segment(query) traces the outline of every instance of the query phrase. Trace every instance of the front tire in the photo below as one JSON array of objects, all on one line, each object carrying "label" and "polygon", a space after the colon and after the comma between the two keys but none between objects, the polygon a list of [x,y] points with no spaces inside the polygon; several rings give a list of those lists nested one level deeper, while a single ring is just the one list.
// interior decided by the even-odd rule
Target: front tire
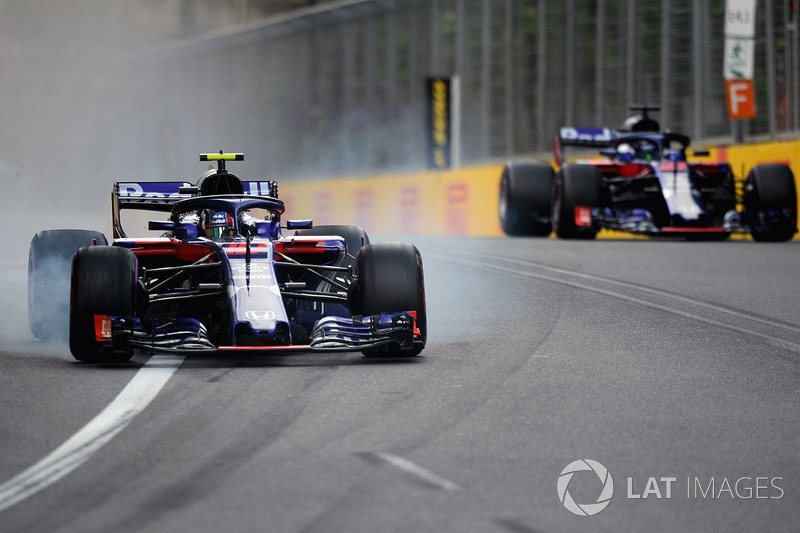
[{"label": "front tire", "polygon": [[79,248],[94,244],[107,245],[106,237],[100,232],[88,230],[64,229],[38,231],[31,240],[28,261],[28,314],[30,330],[35,337],[42,340],[67,339],[68,329],[71,259]]},{"label": "front tire", "polygon": [[70,351],[78,361],[96,363],[119,362],[130,360],[132,353],[128,351],[116,353],[108,342],[97,342],[94,319],[95,315],[130,317],[134,315],[137,278],[137,260],[133,252],[127,249],[113,246],[93,246],[79,249],[73,259],[70,299]]},{"label": "front tire", "polygon": [[558,238],[566,239],[595,239],[598,230],[592,227],[586,228],[577,226],[575,220],[575,207],[582,207],[594,208],[601,206],[603,191],[603,181],[601,171],[592,165],[574,164],[565,164],[558,172],[553,190],[553,228]]},{"label": "front tire", "polygon": [[753,239],[760,242],[780,242],[790,240],[796,231],[797,215],[797,201],[795,180],[792,171],[788,166],[780,164],[762,164],[754,167],[749,173],[745,182],[745,189],[744,202],[745,211],[751,219],[757,219],[768,213],[774,214],[777,220],[767,227],[761,227],[761,221],[756,222],[758,229],[751,231]]},{"label": "front tire", "polygon": [[419,354],[425,346],[427,334],[427,322],[423,268],[421,255],[415,246],[409,243],[380,243],[363,246],[357,257],[357,286],[354,296],[354,314],[367,315],[376,315],[385,312],[416,311],[416,326],[420,333],[411,349],[403,349],[391,345],[362,351],[366,356],[414,356]]}]

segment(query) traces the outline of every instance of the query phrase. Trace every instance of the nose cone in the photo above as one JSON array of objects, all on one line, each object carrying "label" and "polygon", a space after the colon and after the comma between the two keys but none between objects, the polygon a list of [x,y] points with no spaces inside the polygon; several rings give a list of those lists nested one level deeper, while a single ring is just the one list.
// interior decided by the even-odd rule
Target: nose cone
[{"label": "nose cone", "polygon": [[239,346],[281,346],[291,344],[290,326],[287,322],[273,320],[271,325],[260,322],[256,324],[248,321],[238,322],[234,327],[234,345]]}]

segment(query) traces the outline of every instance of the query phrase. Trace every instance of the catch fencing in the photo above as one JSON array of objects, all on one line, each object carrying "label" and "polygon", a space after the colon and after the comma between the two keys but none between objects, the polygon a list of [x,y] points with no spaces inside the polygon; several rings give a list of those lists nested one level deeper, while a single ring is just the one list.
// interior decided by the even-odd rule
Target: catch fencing
[{"label": "catch fencing", "polygon": [[[420,170],[426,167],[426,80],[432,76],[459,76],[459,164],[471,165],[548,152],[559,126],[618,126],[625,120],[630,103],[658,106],[661,125],[692,136],[696,145],[800,137],[800,61],[796,0],[759,0],[757,10],[755,89],[757,118],[735,123],[728,119],[723,71],[725,0],[351,0],[322,4],[159,51],[156,62],[167,85],[174,88],[172,98],[159,97],[159,133],[176,155],[197,150],[198,143],[226,137],[226,149],[244,150],[257,167],[278,178],[337,176]],[[187,74],[199,62],[214,66],[201,84]],[[215,131],[215,136],[197,133]]]}]

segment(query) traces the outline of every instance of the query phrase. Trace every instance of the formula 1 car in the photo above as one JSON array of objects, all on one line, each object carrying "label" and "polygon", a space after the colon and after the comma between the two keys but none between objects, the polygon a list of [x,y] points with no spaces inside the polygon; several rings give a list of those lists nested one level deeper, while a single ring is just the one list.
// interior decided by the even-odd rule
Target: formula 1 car
[{"label": "formula 1 car", "polygon": [[[51,230],[38,233],[32,241],[29,265],[29,297],[31,328],[35,335],[45,337],[54,294],[47,294],[47,282],[54,269],[49,265],[64,265],[64,257],[71,257],[71,278],[69,296],[69,346],[74,358],[88,363],[127,361],[138,351],[149,353],[225,353],[246,351],[277,353],[301,351],[360,351],[369,356],[415,356],[425,348],[427,328],[423,267],[420,252],[410,243],[370,243],[366,232],[358,226],[313,226],[311,219],[280,221],[285,209],[275,181],[243,181],[225,169],[225,161],[243,161],[243,154],[200,154],[200,161],[217,161],[218,167],[203,174],[195,185],[185,182],[116,182],[112,190],[113,240],[109,246],[101,233],[78,230]],[[149,229],[165,232],[156,238],[127,238],[121,222],[121,209],[169,212],[169,220],[149,222]],[[283,229],[296,230],[292,236],[283,235]]]},{"label": "formula 1 car", "polygon": [[[549,164],[540,162],[515,162],[506,164],[501,177],[499,211],[501,225],[506,234],[544,236],[554,231],[557,237],[571,239],[593,239],[601,228],[605,228],[653,236],[684,236],[691,239],[726,239],[733,231],[747,231],[757,241],[787,241],[797,232],[797,199],[794,175],[789,167],[779,164],[762,164],[751,169],[744,183],[743,194],[737,195],[736,182],[730,164],[723,162],[691,162],[687,159],[688,137],[662,129],[647,113],[659,108],[634,105],[632,111],[642,111],[642,115],[629,118],[621,130],[606,128],[561,128],[555,143],[556,172]],[[602,158],[565,164],[563,146],[599,147]],[[694,156],[707,156],[708,152],[695,151]]]}]

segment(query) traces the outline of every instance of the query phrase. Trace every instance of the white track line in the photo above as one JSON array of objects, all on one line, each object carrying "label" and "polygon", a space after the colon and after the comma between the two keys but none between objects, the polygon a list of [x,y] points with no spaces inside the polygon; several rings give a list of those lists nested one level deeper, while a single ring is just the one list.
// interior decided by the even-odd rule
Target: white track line
[{"label": "white track line", "polygon": [[183,361],[184,356],[151,358],[136,374],[115,399],[99,414],[85,426],[55,450],[37,463],[0,486],[0,512],[12,506],[54,483],[80,466],[121,431],[141,412],[147,407],[167,382]]},{"label": "white track line", "polygon": [[450,491],[457,491],[463,489],[459,485],[428,470],[402,457],[390,453],[380,452],[375,452],[374,456],[410,474],[423,480],[429,484],[442,489]]},{"label": "white track line", "polygon": [[[777,347],[800,354],[800,344],[788,341],[747,328],[726,323],[689,312],[652,302],[636,297],[578,282],[566,280],[550,276],[488,263],[484,260],[475,260],[458,257],[447,257],[447,260],[464,265],[471,266],[486,270],[491,270],[519,275],[551,282],[576,288],[608,296],[633,303],[660,310],[696,321],[757,337]],[[760,319],[755,321],[786,329],[793,329],[793,327]],[[604,281],[608,281],[604,278],[597,278],[593,276],[588,277]],[[726,311],[723,307],[717,310]],[[669,293],[663,294],[671,297]],[[530,264],[528,266],[539,266]]]},{"label": "white track line", "polygon": [[717,305],[693,299],[673,293],[634,283],[617,281],[613,279],[594,275],[550,266],[536,262],[500,257],[461,253],[462,256],[476,258],[482,257],[487,259],[498,260],[531,267],[595,281],[599,281],[610,284],[653,294],[683,302],[688,304],[707,308],[712,310],[746,319],[750,321],[761,323],[765,325],[790,331],[800,334],[800,327],[771,320]]}]

